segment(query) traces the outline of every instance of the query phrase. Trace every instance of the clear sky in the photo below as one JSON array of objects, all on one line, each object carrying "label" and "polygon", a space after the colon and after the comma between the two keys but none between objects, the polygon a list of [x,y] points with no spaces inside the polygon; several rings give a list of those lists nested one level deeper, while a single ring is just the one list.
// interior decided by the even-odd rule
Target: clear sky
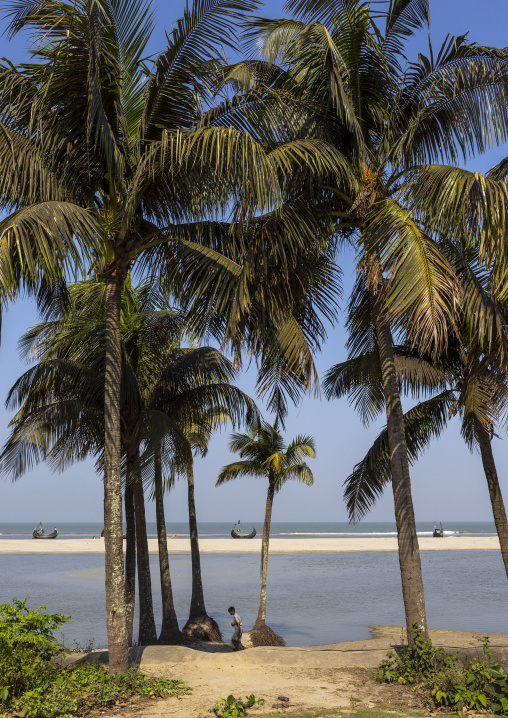
[{"label": "clear sky", "polygon": [[[356,462],[361,459],[383,425],[383,420],[366,430],[346,400],[330,402],[307,397],[300,406],[292,408],[287,421],[286,436],[290,439],[297,434],[311,434],[316,438],[317,458],[309,462],[316,478],[314,487],[288,485],[276,499],[272,519],[276,521],[346,521],[347,515],[342,496],[342,484]],[[458,422],[453,420],[443,438],[434,442],[411,472],[416,521],[486,521],[492,519],[485,478],[479,456],[468,452],[460,437]],[[0,485],[0,522],[27,521],[35,525],[40,520],[52,526],[64,521],[102,521],[102,483],[91,462],[84,462],[59,475],[53,475],[43,464],[14,484],[4,480]],[[212,440],[208,456],[195,462],[197,517],[203,521],[260,522],[264,514],[265,485],[257,479],[242,479],[217,489],[214,485],[220,466],[234,460],[227,447],[227,431]],[[431,0],[431,35],[434,47],[438,47],[448,33],[458,35],[469,32],[469,38],[481,44],[504,47],[508,17],[507,0]],[[23,299],[4,313],[2,332],[0,386],[0,441],[4,440],[12,413],[3,409],[3,399],[14,381],[26,369],[17,354],[17,339],[27,328],[37,322],[36,310],[30,301]],[[157,5],[158,24],[150,45],[150,53],[164,48],[164,33],[181,14],[184,4],[181,0],[168,0]],[[320,374],[346,357],[344,332],[340,325],[330,329],[328,342],[317,359]],[[166,500],[167,521],[186,521],[186,489],[182,480]],[[493,446],[502,488],[508,497],[508,443],[495,438]],[[469,164],[470,169],[486,171],[508,153],[507,146],[493,150]],[[392,496],[389,489],[367,520],[394,521]],[[1,54],[15,63],[23,60],[23,41],[17,37],[12,43],[3,42]],[[282,0],[272,0],[259,11],[260,16],[283,17]],[[352,258],[344,255],[340,260],[344,273],[345,298],[352,283]],[[256,374],[251,370],[241,376],[239,386],[252,395]],[[411,42],[411,53],[427,50],[427,33],[423,32]],[[154,506],[148,505],[148,520],[155,520]]]}]

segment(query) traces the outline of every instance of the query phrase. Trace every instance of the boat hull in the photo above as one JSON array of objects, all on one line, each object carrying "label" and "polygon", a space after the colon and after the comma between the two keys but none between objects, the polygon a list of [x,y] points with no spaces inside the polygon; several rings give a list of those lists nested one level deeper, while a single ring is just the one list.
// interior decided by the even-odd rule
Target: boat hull
[{"label": "boat hull", "polygon": [[53,539],[57,537],[58,535],[58,531],[56,530],[48,534],[38,534],[36,530],[34,530],[32,535],[34,539]]},{"label": "boat hull", "polygon": [[231,531],[231,537],[235,539],[251,539],[255,537],[257,532],[255,528],[253,526],[253,530],[250,534],[242,535],[237,534],[233,528]]}]

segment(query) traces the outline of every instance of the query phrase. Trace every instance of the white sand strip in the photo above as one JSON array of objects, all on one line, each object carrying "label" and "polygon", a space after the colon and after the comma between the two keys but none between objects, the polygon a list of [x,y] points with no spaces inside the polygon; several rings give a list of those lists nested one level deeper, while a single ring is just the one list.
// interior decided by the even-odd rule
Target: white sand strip
[{"label": "white sand strip", "polygon": [[[372,537],[370,538],[323,538],[299,539],[273,538],[270,542],[270,554],[336,553],[397,551],[397,537]],[[32,539],[18,540],[0,539],[0,554],[104,554],[104,539],[67,539],[59,537],[53,540],[36,540]],[[448,550],[499,550],[499,542],[497,537],[470,537],[453,536],[441,538],[424,537],[419,539],[420,550],[425,551]],[[220,539],[200,539],[200,550],[202,554],[260,554],[261,540],[257,538],[250,540]],[[176,538],[167,540],[169,553],[173,555],[190,555],[189,539]],[[149,554],[158,554],[158,548],[156,539],[149,539]]]}]

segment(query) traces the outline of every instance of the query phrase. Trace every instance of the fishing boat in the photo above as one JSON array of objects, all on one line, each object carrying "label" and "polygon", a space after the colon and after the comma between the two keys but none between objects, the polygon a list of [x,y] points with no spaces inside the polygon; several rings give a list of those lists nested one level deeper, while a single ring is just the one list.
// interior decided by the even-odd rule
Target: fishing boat
[{"label": "fishing boat", "polygon": [[34,539],[53,539],[57,537],[58,533],[56,526],[53,531],[49,533],[46,533],[43,528],[42,522],[40,522],[39,527],[35,528],[32,535]]},{"label": "fishing boat", "polygon": [[235,539],[253,539],[256,535],[256,530],[254,526],[251,532],[247,534],[243,534],[243,530],[240,521],[235,525],[231,531],[231,537]]},{"label": "fishing boat", "polygon": [[436,523],[434,523],[433,537],[442,537],[444,536],[444,532],[443,527],[441,522],[440,524],[440,529],[437,528]]}]

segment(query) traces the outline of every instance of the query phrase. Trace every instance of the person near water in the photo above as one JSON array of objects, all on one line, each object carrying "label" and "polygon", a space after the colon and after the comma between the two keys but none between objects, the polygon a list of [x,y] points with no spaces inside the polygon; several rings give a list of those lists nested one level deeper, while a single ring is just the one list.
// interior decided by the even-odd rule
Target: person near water
[{"label": "person near water", "polygon": [[228,610],[229,614],[233,616],[233,620],[232,624],[235,628],[235,632],[232,637],[232,641],[233,645],[235,651],[244,650],[244,648],[241,641],[243,633],[243,627],[242,622],[240,616],[236,612],[234,606],[230,606]]}]

